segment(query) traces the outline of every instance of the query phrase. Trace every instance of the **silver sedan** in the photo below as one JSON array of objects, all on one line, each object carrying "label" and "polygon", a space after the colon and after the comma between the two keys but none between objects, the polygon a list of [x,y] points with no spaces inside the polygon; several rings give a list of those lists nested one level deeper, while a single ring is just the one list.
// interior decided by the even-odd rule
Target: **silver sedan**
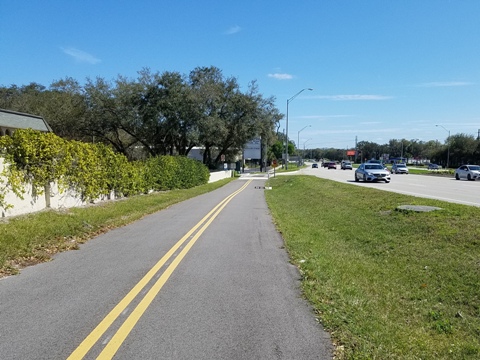
[{"label": "silver sedan", "polygon": [[475,180],[480,178],[480,166],[478,165],[462,165],[457,170],[456,168],[455,173],[454,175],[456,180],[464,179],[471,180]]},{"label": "silver sedan", "polygon": [[377,181],[384,181],[387,183],[389,183],[391,179],[390,172],[384,168],[381,164],[371,163],[363,163],[356,169],[355,174],[355,181],[357,182],[361,180],[370,182]]}]

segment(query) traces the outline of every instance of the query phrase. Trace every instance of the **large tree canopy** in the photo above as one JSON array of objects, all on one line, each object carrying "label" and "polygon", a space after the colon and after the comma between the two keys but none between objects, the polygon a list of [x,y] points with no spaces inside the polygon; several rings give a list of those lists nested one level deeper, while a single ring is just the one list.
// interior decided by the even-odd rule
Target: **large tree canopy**
[{"label": "large tree canopy", "polygon": [[259,93],[255,82],[251,83],[246,91],[242,90],[236,78],[223,76],[221,70],[215,67],[197,67],[186,76],[176,72],[152,73],[149,68],[140,70],[136,80],[119,76],[111,82],[103,78],[87,79],[84,87],[71,78],[55,81],[48,89],[36,83],[21,87],[0,87],[0,107],[43,116],[51,126],[56,134],[66,138],[85,141],[100,142],[111,145],[115,150],[131,159],[165,154],[178,155],[187,155],[194,146],[204,148],[204,163],[213,166],[219,161],[221,155],[232,155],[238,153],[249,140],[261,135],[264,144],[271,145],[275,140],[275,128],[283,117],[275,107],[273,98],[265,98]]}]

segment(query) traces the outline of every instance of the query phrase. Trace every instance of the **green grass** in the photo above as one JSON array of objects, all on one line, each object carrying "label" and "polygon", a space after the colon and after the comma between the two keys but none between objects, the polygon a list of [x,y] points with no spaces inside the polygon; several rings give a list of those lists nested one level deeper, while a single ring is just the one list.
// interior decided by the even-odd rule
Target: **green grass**
[{"label": "green grass", "polygon": [[[478,208],[384,192],[307,176],[283,176],[268,180],[272,190],[266,192],[267,201],[292,260],[301,270],[304,294],[313,305],[319,319],[332,336],[337,346],[337,359],[480,359],[480,229],[477,225],[479,214]],[[444,210],[425,213],[398,211],[396,207],[403,204],[416,204],[437,206]]]},{"label": "green grass", "polygon": [[49,260],[52,254],[62,251],[78,248],[78,244],[84,242],[94,236],[113,228],[125,225],[139,219],[145,215],[156,212],[174,204],[218,188],[234,179],[230,178],[190,189],[169,191],[133,197],[86,207],[69,209],[62,211],[45,211],[24,216],[4,219],[0,224],[0,276],[16,274],[22,267]]},{"label": "green grass", "polygon": [[[275,172],[278,173],[293,172],[303,168],[305,168],[308,166],[304,165],[298,166],[298,164],[296,163],[289,163],[288,165],[288,169],[286,169],[284,165],[282,168],[282,165],[278,166],[275,168]],[[272,170],[273,172],[273,167]]]},{"label": "green grass", "polygon": [[409,173],[411,174],[424,175],[438,176],[449,177],[453,177],[454,172],[455,171],[450,169],[442,170],[430,170],[426,169],[416,168],[409,167]]},{"label": "green grass", "polygon": [[[480,359],[480,229],[478,225],[479,208],[425,199],[344,184],[314,177],[296,175],[271,178],[268,183],[274,188],[265,192],[270,209],[283,236],[292,262],[299,267],[305,296],[311,301],[319,319],[330,333],[337,347],[336,359]],[[147,214],[158,211],[180,201],[214,190],[232,179],[222,181],[190,189],[151,194],[82,208],[75,208],[63,211],[49,211],[3,220],[0,225],[0,275],[14,274],[23,266],[49,260],[51,255],[59,251],[77,248],[79,243],[110,229],[130,223]],[[395,210],[402,204],[434,205],[444,210],[428,213],[415,213]]]}]

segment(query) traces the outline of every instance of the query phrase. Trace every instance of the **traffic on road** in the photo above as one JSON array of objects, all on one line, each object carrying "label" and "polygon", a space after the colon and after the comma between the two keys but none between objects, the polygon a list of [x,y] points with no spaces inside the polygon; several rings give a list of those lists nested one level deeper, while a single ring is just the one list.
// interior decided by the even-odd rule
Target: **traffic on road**
[{"label": "traffic on road", "polygon": [[[376,188],[376,189],[394,192],[421,197],[434,199],[474,206],[480,206],[480,181],[457,181],[454,175],[446,176],[427,175],[427,170],[424,175],[409,174],[409,175],[390,173],[390,182],[382,182],[356,181],[357,177],[350,172],[342,171],[328,171],[324,167],[314,168],[310,165],[298,172],[307,175],[312,175],[332,180],[348,183],[353,185]],[[469,177],[467,172],[465,176],[459,177],[461,179]]]}]

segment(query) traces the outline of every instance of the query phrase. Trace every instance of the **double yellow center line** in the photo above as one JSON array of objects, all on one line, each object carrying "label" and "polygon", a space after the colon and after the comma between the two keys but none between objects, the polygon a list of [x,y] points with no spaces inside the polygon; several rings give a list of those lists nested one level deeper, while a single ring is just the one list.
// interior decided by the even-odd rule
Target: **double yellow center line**
[{"label": "double yellow center line", "polygon": [[178,255],[173,260],[135,308],[123,323],[118,330],[96,359],[111,359],[115,355],[119,348],[135,325],[167,281],[173,272],[188,252],[198,239],[223,209],[232,199],[246,188],[252,180],[248,180],[242,187],[231,194],[224,199],[217,205],[201,220],[180,239],[148,272],[130,291],[110,312],[73,352],[66,360],[82,359],[90,350],[113,323],[147,285],[162,267],[188,239],[190,239]]}]

